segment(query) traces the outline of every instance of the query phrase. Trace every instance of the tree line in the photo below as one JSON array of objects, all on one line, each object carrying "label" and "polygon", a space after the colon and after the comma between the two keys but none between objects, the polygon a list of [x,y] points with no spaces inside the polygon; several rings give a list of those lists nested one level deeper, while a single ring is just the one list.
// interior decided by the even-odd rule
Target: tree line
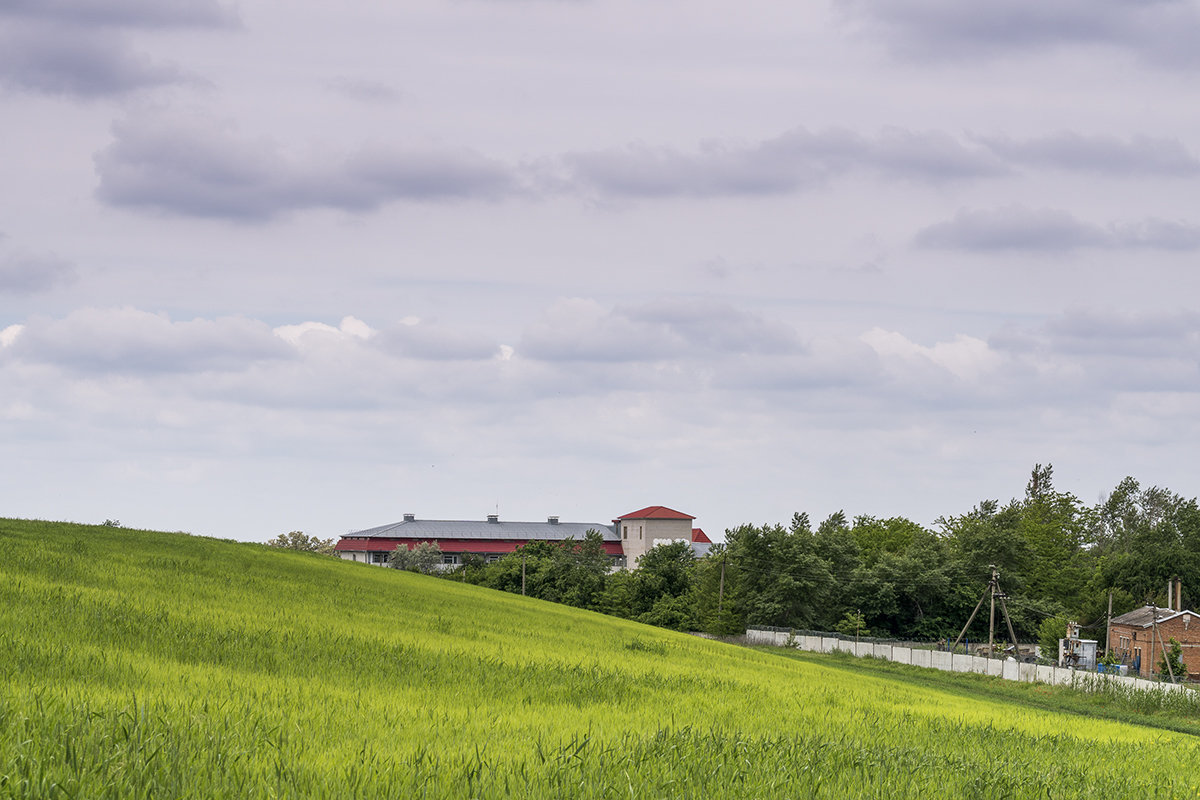
[{"label": "tree line", "polygon": [[[490,564],[470,560],[442,576],[680,630],[698,630],[720,635],[741,633],[749,626],[771,626],[923,640],[954,639],[987,588],[993,565],[997,570],[1018,639],[1056,641],[1069,618],[1082,622],[1087,638],[1103,639],[1110,592],[1114,616],[1149,602],[1167,606],[1166,584],[1173,577],[1182,577],[1187,604],[1189,587],[1200,587],[1200,509],[1196,501],[1159,487],[1144,487],[1128,476],[1093,507],[1054,487],[1052,465],[1034,466],[1023,496],[1006,503],[986,499],[964,514],[939,517],[930,529],[903,517],[848,516],[840,510],[814,525],[806,513],[797,512],[787,524],[742,525],[726,531],[726,541],[697,559],[687,543],[662,544],[646,553],[631,569],[612,572],[598,532],[576,542],[535,542]],[[982,613],[967,634],[974,640],[987,633],[987,613]]]},{"label": "tree line", "polygon": [[[727,530],[725,540],[697,559],[686,541],[654,547],[629,568],[613,572],[599,532],[591,532],[582,540],[558,543],[535,541],[489,564],[474,556],[445,571],[435,543],[396,553],[390,566],[411,569],[675,629],[733,636],[752,626],[770,626],[929,641],[955,638],[987,587],[993,566],[998,570],[1017,638],[1054,643],[1070,618],[1082,622],[1086,638],[1102,639],[1110,594],[1114,616],[1147,602],[1167,606],[1167,582],[1175,576],[1183,580],[1185,607],[1192,587],[1200,587],[1200,508],[1195,501],[1160,487],[1143,487],[1135,478],[1127,477],[1091,507],[1054,486],[1052,465],[1034,465],[1023,496],[1008,501],[984,500],[965,513],[939,517],[930,529],[903,517],[848,516],[840,510],[814,525],[806,513],[796,512],[788,523],[746,524]],[[292,532],[269,544],[333,553],[333,542]],[[980,613],[968,634],[973,641],[987,635],[987,613]]]}]

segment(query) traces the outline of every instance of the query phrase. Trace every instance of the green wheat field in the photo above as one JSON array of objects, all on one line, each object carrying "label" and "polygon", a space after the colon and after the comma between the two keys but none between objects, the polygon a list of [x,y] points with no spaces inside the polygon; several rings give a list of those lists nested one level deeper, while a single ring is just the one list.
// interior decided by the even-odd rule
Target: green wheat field
[{"label": "green wheat field", "polygon": [[799,658],[691,637],[587,612],[439,579],[255,545],[173,534],[58,523],[0,520],[0,798],[420,798],[523,797],[588,798],[854,797],[988,798],[1061,797],[1200,797],[1200,738],[1158,726],[1040,708],[897,673],[856,669],[843,659]]}]

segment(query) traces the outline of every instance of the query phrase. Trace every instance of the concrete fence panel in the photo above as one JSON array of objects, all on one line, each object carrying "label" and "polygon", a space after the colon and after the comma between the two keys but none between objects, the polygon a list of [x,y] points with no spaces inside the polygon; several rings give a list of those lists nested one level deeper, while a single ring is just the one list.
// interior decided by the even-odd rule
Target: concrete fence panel
[{"label": "concrete fence panel", "polygon": [[837,649],[838,640],[833,637],[821,637],[820,652],[827,653],[834,653]]},{"label": "concrete fence panel", "polygon": [[950,652],[942,651],[930,651],[931,667],[946,671],[952,671],[952,660],[953,656]]},{"label": "concrete fence panel", "polygon": [[1035,681],[1050,684],[1054,683],[1053,667],[1040,665],[1036,665]]},{"label": "concrete fence panel", "polygon": [[854,652],[861,657],[874,656],[874,643],[870,642],[863,642],[859,642],[853,643],[855,648]]},{"label": "concrete fence panel", "polygon": [[1029,663],[1020,663],[1018,666],[1018,680],[1026,682],[1035,682],[1037,679],[1037,665]]},{"label": "concrete fence panel", "polygon": [[1019,663],[1015,661],[1003,661],[1002,664],[1002,670],[1001,675],[1004,679],[1012,681],[1018,681],[1020,676]]},{"label": "concrete fence panel", "polygon": [[980,674],[987,674],[989,666],[990,659],[978,656],[972,656],[971,667],[972,672]]},{"label": "concrete fence panel", "polygon": [[908,664],[912,663],[912,651],[910,647],[894,646],[892,648],[891,660],[897,663]]},{"label": "concrete fence panel", "polygon": [[967,672],[971,671],[972,663],[972,657],[968,655],[955,653],[951,654],[950,665],[950,671],[957,672]]},{"label": "concrete fence panel", "polygon": [[923,649],[913,649],[910,651],[911,657],[911,665],[929,668],[933,667],[933,660],[934,651]]},{"label": "concrete fence panel", "polygon": [[986,675],[1001,677],[1003,676],[1004,661],[997,659],[987,659]]},{"label": "concrete fence panel", "polygon": [[882,643],[874,643],[872,655],[877,658],[891,660],[893,645]]},{"label": "concrete fence panel", "polygon": [[748,629],[746,635],[747,643],[752,645],[765,644],[772,644],[774,639],[772,632],[753,629]]}]

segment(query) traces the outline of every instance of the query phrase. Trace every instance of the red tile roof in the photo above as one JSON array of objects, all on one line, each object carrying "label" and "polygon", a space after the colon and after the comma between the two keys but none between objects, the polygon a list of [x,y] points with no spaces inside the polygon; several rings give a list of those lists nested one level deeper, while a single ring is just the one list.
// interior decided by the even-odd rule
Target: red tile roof
[{"label": "red tile roof", "polygon": [[662,506],[651,506],[640,510],[626,514],[616,518],[617,520],[640,519],[664,519],[687,520],[695,520],[694,516],[687,515],[669,508]]},{"label": "red tile roof", "polygon": [[712,544],[711,539],[706,535],[702,529],[698,528],[692,528],[692,541],[695,543],[707,543]]}]

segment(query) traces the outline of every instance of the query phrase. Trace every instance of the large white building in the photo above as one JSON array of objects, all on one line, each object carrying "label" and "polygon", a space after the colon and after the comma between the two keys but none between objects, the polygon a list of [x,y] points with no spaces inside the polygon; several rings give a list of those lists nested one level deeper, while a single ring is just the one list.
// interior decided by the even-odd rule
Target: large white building
[{"label": "large white building", "polygon": [[553,515],[544,522],[523,522],[501,521],[498,515],[489,515],[486,520],[420,520],[413,514],[405,514],[401,521],[347,534],[335,546],[342,559],[385,565],[388,555],[401,545],[411,548],[423,542],[437,543],[447,566],[459,565],[466,554],[473,554],[488,560],[495,560],[533,541],[563,542],[569,540],[580,541],[592,529],[603,536],[605,550],[618,566],[635,566],[637,559],[653,546],[679,541],[689,542],[698,556],[708,551],[711,541],[701,529],[693,527],[694,517],[662,506],[652,506],[618,517],[611,523],[563,522]]}]

